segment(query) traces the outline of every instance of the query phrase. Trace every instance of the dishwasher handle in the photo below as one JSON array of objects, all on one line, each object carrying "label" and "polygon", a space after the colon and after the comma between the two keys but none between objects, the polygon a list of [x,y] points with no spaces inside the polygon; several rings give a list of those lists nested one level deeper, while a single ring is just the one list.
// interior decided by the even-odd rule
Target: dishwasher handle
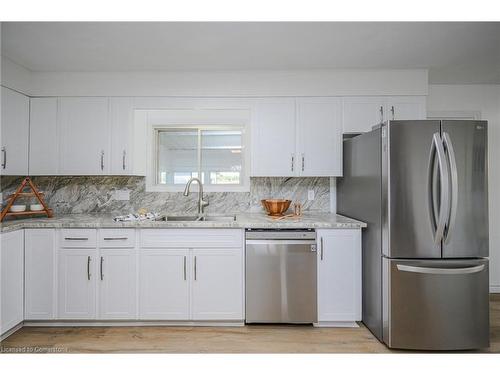
[{"label": "dishwasher handle", "polygon": [[249,245],[305,245],[309,244],[310,245],[314,245],[314,250],[312,251],[316,251],[316,241],[314,240],[246,240],[246,244]]}]

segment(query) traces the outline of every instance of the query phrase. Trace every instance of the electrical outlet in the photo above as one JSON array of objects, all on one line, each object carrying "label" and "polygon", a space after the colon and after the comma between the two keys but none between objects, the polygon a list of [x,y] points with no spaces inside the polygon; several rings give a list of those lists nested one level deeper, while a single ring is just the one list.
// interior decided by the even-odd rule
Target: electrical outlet
[{"label": "electrical outlet", "polygon": [[125,189],[123,190],[114,190],[113,192],[113,196],[114,200],[123,201],[129,201],[130,199],[130,190]]},{"label": "electrical outlet", "polygon": [[314,190],[308,190],[308,200],[311,201],[315,199],[315,194]]}]

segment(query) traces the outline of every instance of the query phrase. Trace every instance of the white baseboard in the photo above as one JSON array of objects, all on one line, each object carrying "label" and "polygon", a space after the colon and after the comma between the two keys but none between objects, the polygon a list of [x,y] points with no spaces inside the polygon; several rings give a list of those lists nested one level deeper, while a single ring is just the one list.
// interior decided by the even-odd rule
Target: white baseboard
[{"label": "white baseboard", "polygon": [[11,335],[20,329],[24,326],[24,322],[22,322],[7,331],[0,336],[0,342],[4,340]]},{"label": "white baseboard", "polygon": [[54,321],[25,321],[23,326],[42,327],[102,327],[106,326],[113,327],[129,327],[152,326],[185,326],[189,327],[198,326],[206,326],[213,327],[217,326],[226,327],[236,327],[245,326],[244,321],[128,321],[124,320],[114,321],[80,321],[56,320]]},{"label": "white baseboard", "polygon": [[354,321],[347,321],[349,322],[341,321],[323,321],[321,322],[313,323],[313,326],[319,328],[343,327],[344,328],[357,328],[360,326]]}]

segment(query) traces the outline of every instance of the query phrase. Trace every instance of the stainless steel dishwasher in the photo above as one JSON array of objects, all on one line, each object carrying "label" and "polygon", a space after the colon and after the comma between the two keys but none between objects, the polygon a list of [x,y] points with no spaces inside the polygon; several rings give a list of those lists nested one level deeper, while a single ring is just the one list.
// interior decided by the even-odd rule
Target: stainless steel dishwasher
[{"label": "stainless steel dishwasher", "polygon": [[250,229],[246,230],[246,323],[312,323],[316,321],[317,314],[316,279],[317,272],[316,247],[316,235],[314,230],[300,229],[281,230]]}]

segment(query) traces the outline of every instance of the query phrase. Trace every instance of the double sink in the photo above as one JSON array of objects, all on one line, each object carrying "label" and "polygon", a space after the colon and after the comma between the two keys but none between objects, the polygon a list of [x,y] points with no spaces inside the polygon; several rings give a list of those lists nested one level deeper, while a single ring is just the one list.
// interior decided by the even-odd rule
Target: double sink
[{"label": "double sink", "polygon": [[193,216],[164,216],[157,219],[157,221],[168,221],[173,222],[171,221],[180,222],[196,222],[200,221],[207,222],[232,222],[236,221],[236,215],[195,215]]}]

